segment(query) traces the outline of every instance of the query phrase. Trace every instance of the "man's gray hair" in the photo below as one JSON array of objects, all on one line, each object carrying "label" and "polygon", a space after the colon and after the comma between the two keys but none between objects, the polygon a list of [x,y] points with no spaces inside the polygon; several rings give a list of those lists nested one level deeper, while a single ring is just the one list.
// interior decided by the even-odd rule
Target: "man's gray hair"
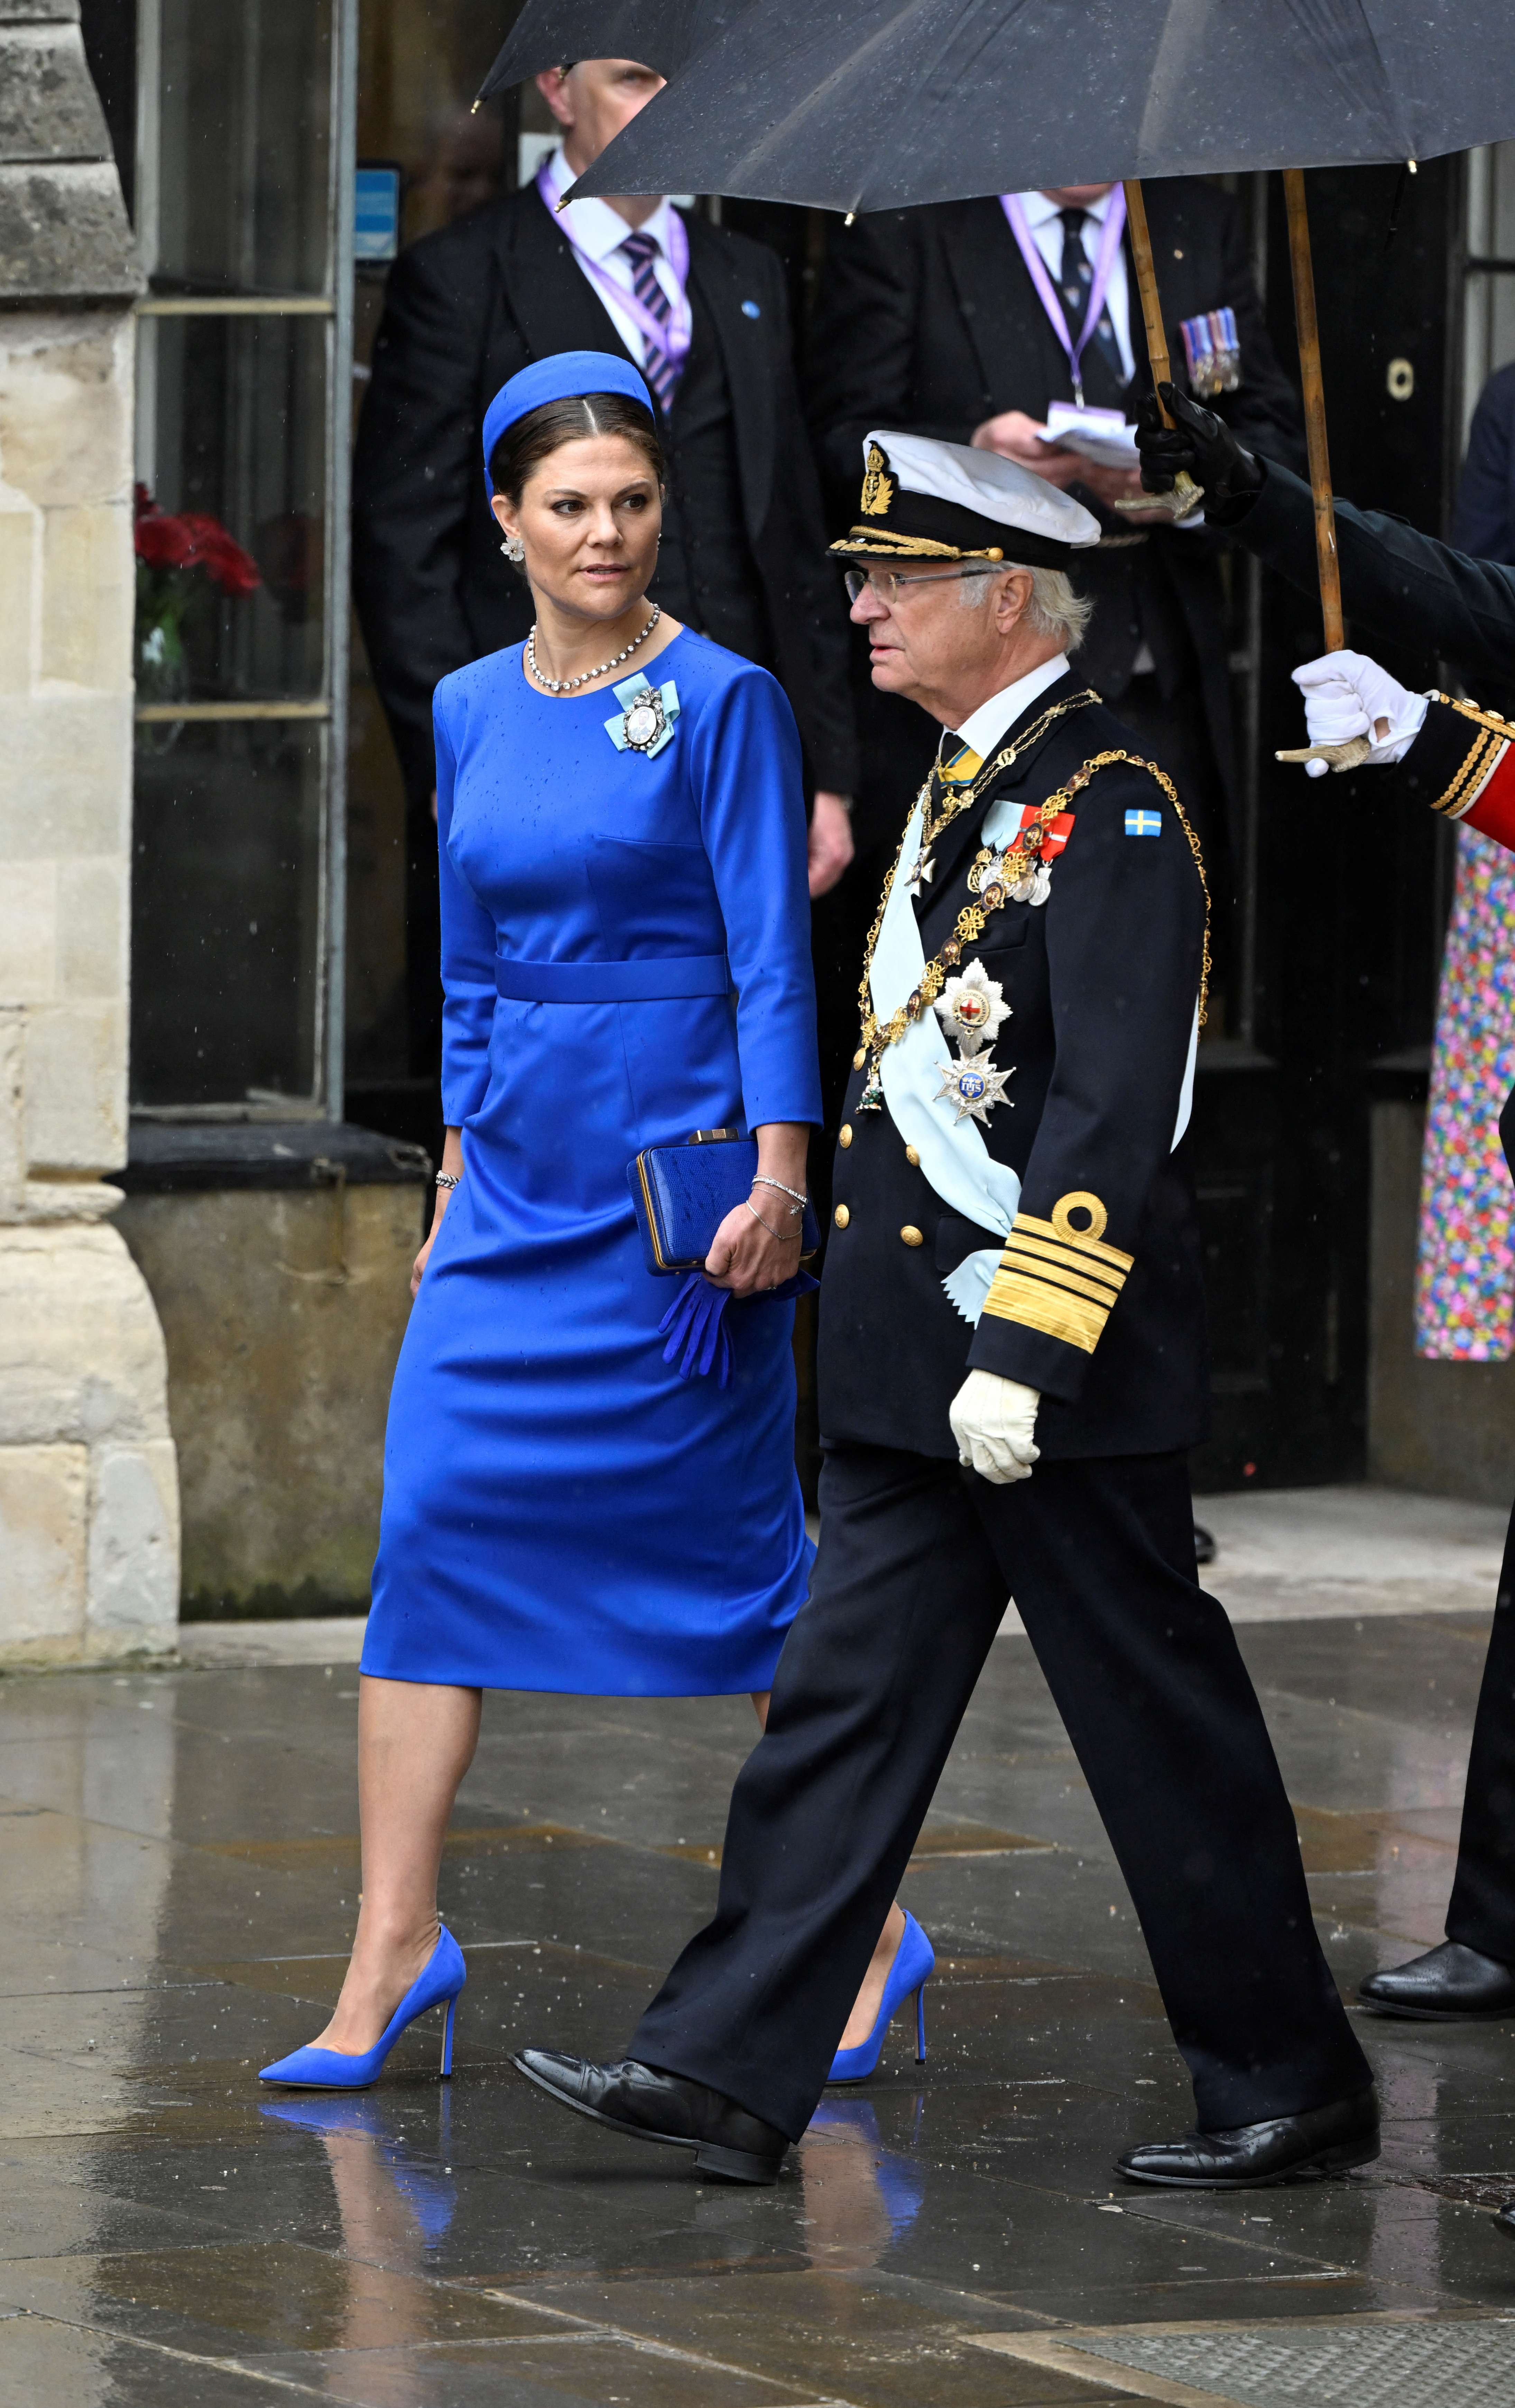
[{"label": "man's gray hair", "polygon": [[[1040,566],[1028,568],[1033,586],[1024,612],[1024,623],[1035,634],[1058,639],[1070,653],[1082,642],[1094,607],[1091,598],[1077,594],[1065,571]],[[990,589],[985,576],[975,574],[964,577],[959,583],[959,598],[965,607],[973,607],[985,599]],[[1019,566],[1007,561],[1005,567]]]}]

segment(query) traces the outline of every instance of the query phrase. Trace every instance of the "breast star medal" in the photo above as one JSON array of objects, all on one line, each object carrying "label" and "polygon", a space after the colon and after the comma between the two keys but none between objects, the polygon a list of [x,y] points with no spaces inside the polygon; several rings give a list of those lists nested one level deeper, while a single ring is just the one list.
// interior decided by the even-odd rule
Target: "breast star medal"
[{"label": "breast star medal", "polygon": [[994,1068],[991,1053],[987,1050],[975,1054],[961,1054],[955,1062],[937,1065],[942,1083],[934,1101],[947,1100],[956,1105],[955,1120],[958,1124],[970,1117],[987,1125],[989,1113],[997,1105],[1008,1100],[1005,1091],[1014,1068],[1002,1072]]},{"label": "breast star medal", "polygon": [[993,1064],[993,1046],[1002,1025],[1011,1014],[1011,1008],[1004,1002],[1002,986],[989,978],[981,961],[972,961],[961,975],[950,978],[934,1007],[948,1035],[958,1042],[958,1059],[937,1065],[942,1083],[934,1101],[948,1100],[956,1106],[956,1123],[971,1117],[987,1125],[988,1114],[996,1105],[1008,1101],[1005,1091],[1014,1068],[1001,1072]]},{"label": "breast star medal", "polygon": [[975,1053],[984,1044],[992,1046],[1003,1023],[1011,1015],[1011,1009],[1004,1002],[1002,985],[990,980],[981,960],[970,962],[963,973],[950,978],[934,1007],[947,1033],[957,1039],[965,1053]]}]

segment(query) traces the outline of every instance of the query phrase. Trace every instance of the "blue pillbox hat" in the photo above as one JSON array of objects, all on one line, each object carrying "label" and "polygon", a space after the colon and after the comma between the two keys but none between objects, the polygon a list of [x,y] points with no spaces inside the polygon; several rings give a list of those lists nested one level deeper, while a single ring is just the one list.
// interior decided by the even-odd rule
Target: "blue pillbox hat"
[{"label": "blue pillbox hat", "polygon": [[643,377],[625,357],[596,351],[568,351],[536,360],[512,377],[493,396],[484,418],[482,442],[487,491],[493,493],[489,464],[501,436],[522,416],[550,402],[602,393],[621,394],[644,407],[655,427],[657,423],[650,394]]}]

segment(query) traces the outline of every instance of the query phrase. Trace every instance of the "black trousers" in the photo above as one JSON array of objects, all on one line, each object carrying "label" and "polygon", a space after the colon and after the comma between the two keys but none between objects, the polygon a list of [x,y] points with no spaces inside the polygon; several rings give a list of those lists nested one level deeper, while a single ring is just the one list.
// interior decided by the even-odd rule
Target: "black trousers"
[{"label": "black trousers", "polygon": [[1469,1762],[1456,1874],[1446,1923],[1448,1937],[1508,1965],[1515,1966],[1515,1517],[1512,1513],[1497,1593],[1494,1621],[1481,1683]]},{"label": "black trousers", "polygon": [[628,2045],[630,2057],[700,2080],[797,2140],[807,2127],[888,1907],[893,1898],[1010,1593],[1018,1605],[1134,1898],[1175,2037],[1193,2072],[1201,2128],[1216,2130],[1321,2105],[1367,2087],[1372,2075],[1351,2029],[1314,1930],[1293,1818],[1257,1699],[1222,1609],[1196,1584],[1186,1459],[1180,1455],[1041,1462],[1029,1482],[994,1487],[950,1462],[888,1450],[850,1446],[828,1451],[821,1479],[822,1536],[809,1600],[793,1624],[778,1668],[766,1732],[741,1772],[731,1802],[716,1916],[686,1947]]}]

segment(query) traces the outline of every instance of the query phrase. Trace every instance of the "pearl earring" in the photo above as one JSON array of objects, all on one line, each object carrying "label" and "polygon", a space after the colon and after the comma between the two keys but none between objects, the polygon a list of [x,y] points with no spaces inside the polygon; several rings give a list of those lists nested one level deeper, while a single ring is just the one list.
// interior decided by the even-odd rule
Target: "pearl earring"
[{"label": "pearl earring", "polygon": [[502,543],[500,549],[505,557],[515,565],[523,563],[525,555],[523,541],[519,535],[511,535]]}]

